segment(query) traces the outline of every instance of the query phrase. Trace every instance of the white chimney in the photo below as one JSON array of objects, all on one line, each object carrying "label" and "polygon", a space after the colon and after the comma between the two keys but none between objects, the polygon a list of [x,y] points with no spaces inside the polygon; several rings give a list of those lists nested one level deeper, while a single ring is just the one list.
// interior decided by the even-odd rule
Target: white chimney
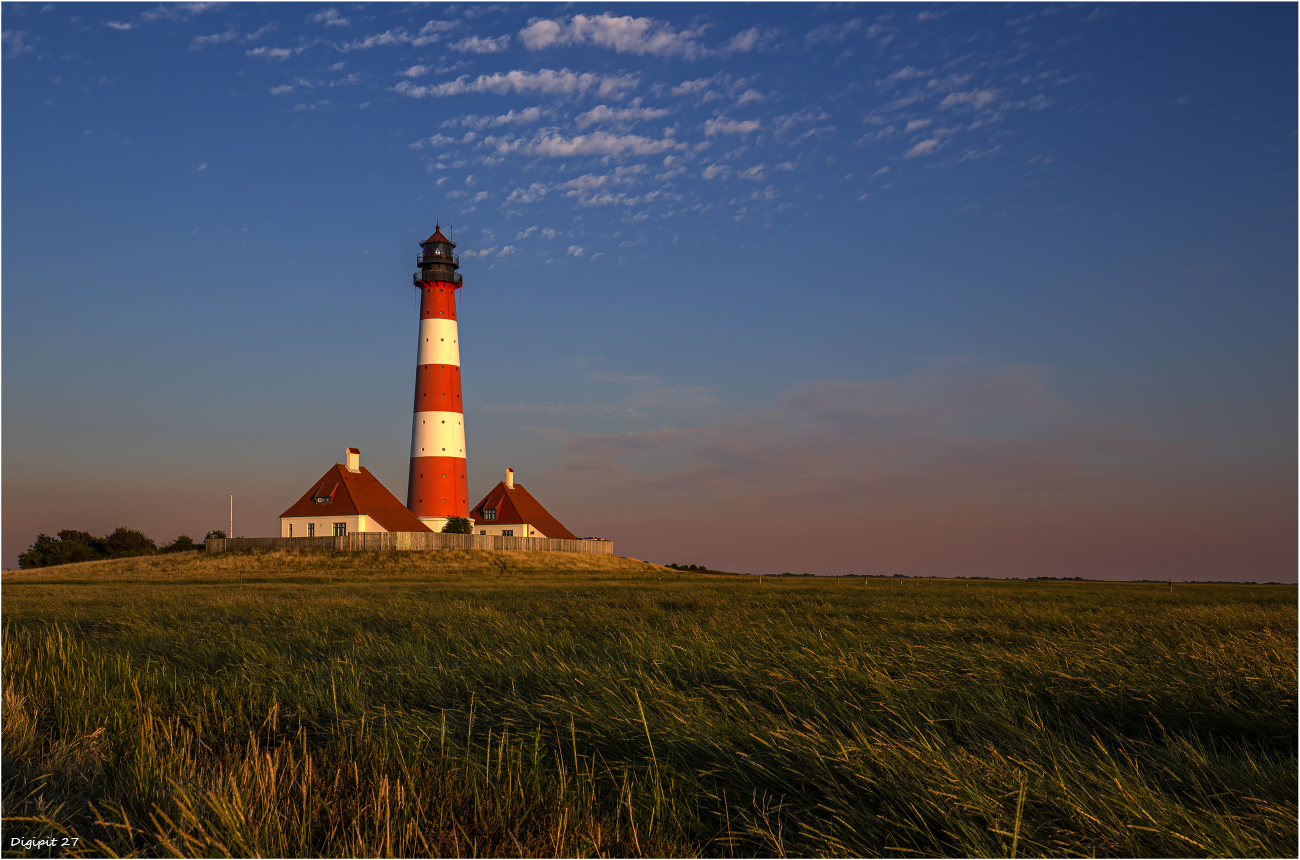
[{"label": "white chimney", "polygon": [[511,468],[507,468],[505,482],[508,489],[514,489],[514,470]]},{"label": "white chimney", "polygon": [[360,455],[359,449],[351,447],[346,449],[346,466],[349,471],[356,472],[360,471],[359,459]]}]

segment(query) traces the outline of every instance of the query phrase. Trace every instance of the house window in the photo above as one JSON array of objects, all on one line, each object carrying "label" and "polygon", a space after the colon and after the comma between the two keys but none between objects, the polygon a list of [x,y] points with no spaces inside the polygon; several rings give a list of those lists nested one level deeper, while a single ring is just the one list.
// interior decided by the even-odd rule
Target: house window
[{"label": "house window", "polygon": [[496,509],[483,509],[483,520],[496,520]]},{"label": "house window", "polygon": [[307,537],[314,537],[315,527],[315,523],[308,523],[307,525],[308,533]]},{"label": "house window", "polygon": [[513,530],[502,530],[501,535],[508,537],[513,537],[514,535]]},{"label": "house window", "polygon": [[485,535],[487,534],[486,530],[480,530],[479,533],[481,535]]},{"label": "house window", "polygon": [[342,536],[346,535],[346,522],[337,522],[333,524],[333,530],[334,536]]},{"label": "house window", "polygon": [[288,537],[293,537],[293,526],[292,524],[288,524]]}]

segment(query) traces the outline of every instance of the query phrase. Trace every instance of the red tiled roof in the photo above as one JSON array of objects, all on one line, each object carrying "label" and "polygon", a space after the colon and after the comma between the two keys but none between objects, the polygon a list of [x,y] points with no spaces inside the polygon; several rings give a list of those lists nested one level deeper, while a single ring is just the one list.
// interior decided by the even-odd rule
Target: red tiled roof
[{"label": "red tiled roof", "polygon": [[423,245],[431,243],[455,244],[449,239],[442,234],[439,226],[429,238],[420,244]]},{"label": "red tiled roof", "polygon": [[[477,525],[492,524],[528,524],[535,527],[548,538],[567,539],[578,539],[575,535],[566,528],[518,483],[509,489],[503,481],[491,490],[487,495],[471,512],[471,517]],[[482,515],[484,507],[497,509],[496,519],[489,521],[484,519]]]},{"label": "red tiled roof", "polygon": [[[301,498],[282,514],[280,518],[363,514],[373,519],[388,532],[431,531],[363,466],[358,473],[351,472],[342,464],[334,464]],[[332,501],[318,505],[313,500],[319,495],[330,495]]]}]

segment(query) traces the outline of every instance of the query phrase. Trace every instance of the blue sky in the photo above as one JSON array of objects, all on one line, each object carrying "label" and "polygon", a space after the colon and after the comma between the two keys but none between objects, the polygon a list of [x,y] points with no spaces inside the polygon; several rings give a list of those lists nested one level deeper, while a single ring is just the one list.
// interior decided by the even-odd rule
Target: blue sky
[{"label": "blue sky", "polygon": [[160,540],[222,527],[234,492],[237,534],[275,534],[277,516],[351,446],[399,498],[405,490],[417,320],[413,257],[437,220],[454,225],[465,283],[459,297],[471,495],[481,498],[507,467],[574,532],[613,538],[621,555],[755,572],[1295,579],[1297,18],[1295,5],[625,5],[3,4],[3,562],[9,567],[40,531],[138,527]]}]

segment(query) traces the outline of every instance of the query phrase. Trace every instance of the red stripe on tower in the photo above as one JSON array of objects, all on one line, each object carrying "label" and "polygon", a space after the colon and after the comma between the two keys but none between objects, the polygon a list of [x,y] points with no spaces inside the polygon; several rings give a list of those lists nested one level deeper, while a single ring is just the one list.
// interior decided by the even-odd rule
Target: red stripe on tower
[{"label": "red stripe on tower", "polygon": [[421,243],[422,253],[416,258],[421,270],[414,274],[414,284],[421,290],[419,336],[410,473],[408,483],[407,507],[432,530],[439,531],[450,517],[468,517],[468,490],[455,292],[462,284],[454,243],[441,233],[439,224],[433,235]]}]

